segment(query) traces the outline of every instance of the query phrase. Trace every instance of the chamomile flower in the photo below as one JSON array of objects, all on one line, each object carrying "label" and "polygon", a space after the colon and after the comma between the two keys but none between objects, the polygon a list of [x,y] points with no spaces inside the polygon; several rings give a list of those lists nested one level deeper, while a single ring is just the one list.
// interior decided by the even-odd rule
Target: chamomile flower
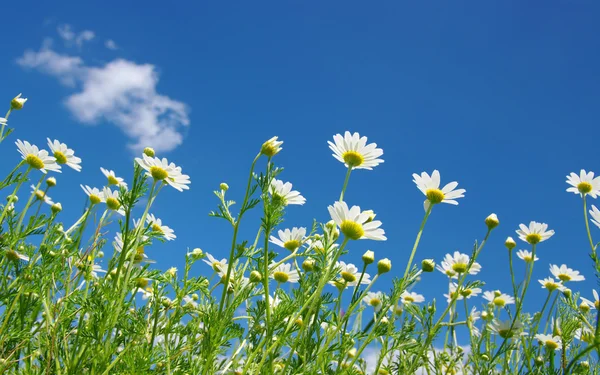
[{"label": "chamomile flower", "polygon": [[55,157],[49,155],[49,153],[45,150],[40,150],[37,146],[33,145],[26,141],[17,140],[15,143],[22,158],[31,168],[39,170],[43,173],[47,173],[47,171],[61,172],[61,166],[56,163]]},{"label": "chamomile flower", "polygon": [[420,303],[425,301],[425,300],[424,296],[413,292],[404,291],[400,296],[400,300],[404,305],[408,305],[412,303]]},{"label": "chamomile flower", "polygon": [[49,205],[53,205],[54,203],[50,197],[42,190],[36,189],[35,185],[31,185],[32,192],[35,196],[36,200],[43,201],[47,204]]},{"label": "chamomile flower", "polygon": [[118,190],[112,191],[109,187],[104,187],[102,194],[104,199],[103,200],[106,204],[109,209],[118,213],[123,216],[125,215],[125,211],[121,208],[121,204],[119,200],[119,196],[120,194]]},{"label": "chamomile flower", "polygon": [[25,103],[28,99],[27,98],[23,98],[21,93],[19,93],[16,97],[11,100],[11,109],[19,110],[22,109]]},{"label": "chamomile flower", "polygon": [[558,350],[562,349],[562,345],[560,336],[555,336],[544,334],[536,334],[535,337],[541,344],[545,345],[547,349],[552,350]]},{"label": "chamomile flower", "polygon": [[160,233],[166,240],[172,240],[176,238],[173,229],[167,226],[163,225],[161,219],[157,218],[152,214],[148,214],[146,221],[148,225],[150,225],[152,231]]},{"label": "chamomile flower", "polygon": [[527,263],[531,263],[531,262],[539,260],[539,259],[536,255],[534,260],[533,256],[532,252],[531,252],[527,250],[520,250],[516,252],[517,257],[523,260]]},{"label": "chamomile flower", "polygon": [[386,240],[384,229],[378,228],[382,225],[381,221],[375,220],[371,220],[371,212],[367,211],[361,212],[359,205],[349,209],[347,203],[338,201],[333,206],[329,206],[328,210],[335,223],[340,227],[340,231],[348,238],[354,240],[363,239]]},{"label": "chamomile flower", "polygon": [[513,320],[501,321],[495,318],[489,326],[490,330],[501,337],[506,339],[511,338],[517,336],[526,335],[526,333],[522,331],[524,327],[523,323],[519,321],[515,321],[513,325]]},{"label": "chamomile flower", "polygon": [[273,197],[275,199],[279,200],[283,206],[292,205],[303,205],[307,200],[297,191],[291,189],[293,185],[289,182],[284,182],[280,180],[273,179],[270,186],[269,192]]},{"label": "chamomile flower", "polygon": [[598,309],[600,309],[600,300],[598,292],[595,290],[593,290],[594,300],[593,302],[590,300],[583,297],[580,297],[583,302],[591,308]]},{"label": "chamomile flower", "polygon": [[493,291],[487,291],[483,293],[483,298],[487,300],[491,304],[498,307],[503,307],[506,305],[515,303],[515,299],[511,296],[497,291],[491,292]]},{"label": "chamomile flower", "polygon": [[566,181],[571,187],[567,188],[566,192],[571,192],[575,194],[579,194],[580,196],[589,195],[595,199],[600,193],[600,176],[594,178],[594,171],[587,172],[582,169],[579,176],[573,172],[566,176],[567,180]]},{"label": "chamomile flower", "polygon": [[272,236],[270,237],[269,242],[273,243],[290,251],[294,251],[298,249],[303,244],[306,232],[306,228],[298,228],[294,227],[292,230],[288,229],[278,231],[279,238]]},{"label": "chamomile flower", "polygon": [[417,186],[417,187],[427,198],[424,203],[425,210],[428,210],[431,204],[446,203],[454,205],[458,205],[456,199],[464,197],[465,189],[456,189],[459,183],[455,181],[447,184],[440,190],[440,172],[435,169],[430,177],[427,172],[422,172],[421,175],[413,174],[413,181]]},{"label": "chamomile flower", "polygon": [[8,260],[15,261],[21,260],[27,262],[29,262],[30,258],[23,254],[15,250],[9,249],[3,254],[6,256]]},{"label": "chamomile flower", "polygon": [[206,259],[201,260],[212,267],[214,271],[219,272],[222,268],[226,268],[227,264],[227,259],[225,258],[219,260],[215,258],[210,254],[209,253],[205,253],[206,255]]},{"label": "chamomile flower", "polygon": [[93,279],[97,279],[99,278],[98,273],[106,273],[107,271],[101,268],[102,267],[98,264],[93,264],[90,270],[90,275]]},{"label": "chamomile flower", "polygon": [[381,292],[368,292],[366,296],[363,298],[363,302],[371,306],[375,309],[376,312],[380,311],[382,307],[383,293]]},{"label": "chamomile flower", "polygon": [[282,149],[281,145],[283,144],[283,141],[278,141],[278,138],[279,137],[275,136],[264,142],[261,148],[261,154],[263,154],[267,156],[268,157],[272,157],[281,151]]},{"label": "chamomile flower", "polygon": [[77,171],[81,171],[81,158],[74,156],[74,150],[68,148],[66,144],[62,143],[57,140],[52,141],[47,137],[48,145],[55,158],[57,163],[61,165],[65,164],[73,169]]},{"label": "chamomile flower", "polygon": [[119,177],[118,178],[113,170],[108,170],[104,168],[100,168],[101,171],[107,179],[108,181],[108,185],[116,185],[120,187],[122,186],[123,187],[127,188],[127,184],[125,183],[123,178]]},{"label": "chamomile flower", "polygon": [[[156,262],[147,258],[149,257],[145,254],[144,245],[148,240],[148,236],[142,236],[141,242],[135,250],[135,256],[133,253],[133,263],[139,265],[143,263],[154,263]],[[124,244],[122,235],[119,231],[114,237],[113,246],[117,252],[122,252]],[[131,248],[128,250],[131,251]]]},{"label": "chamomile flower", "polygon": [[189,188],[190,181],[189,176],[181,173],[181,167],[176,166],[174,163],[169,163],[166,158],[160,159],[157,157],[150,157],[143,153],[143,158],[135,158],[136,162],[145,170],[148,177],[152,177],[156,182],[161,181],[171,186],[177,190],[182,191]]},{"label": "chamomile flower", "polygon": [[[340,275],[343,280],[342,282],[347,286],[357,286],[360,278],[361,273],[358,269],[354,264],[346,263],[342,261],[336,262],[336,268],[340,268]],[[368,284],[371,282],[369,273],[365,273],[361,281],[361,284]],[[333,285],[337,287],[337,284]]]},{"label": "chamomile flower", "polygon": [[93,188],[86,185],[80,185],[82,189],[88,196],[92,205],[94,205],[105,201],[103,192],[96,188],[95,187]]},{"label": "chamomile flower", "polygon": [[186,295],[182,298],[184,307],[185,306],[190,306],[194,308],[198,307],[198,303],[195,301],[194,297]]},{"label": "chamomile flower", "polygon": [[570,281],[582,281],[586,278],[577,271],[567,267],[564,263],[559,267],[556,265],[550,265],[550,271],[554,277],[560,280],[564,283]]},{"label": "chamomile flower", "polygon": [[600,227],[600,210],[594,205],[592,205],[591,207],[591,211],[590,209],[589,212],[592,217],[590,220],[591,220],[593,224],[595,224],[599,229]]},{"label": "chamomile flower", "polygon": [[461,274],[467,272],[472,275],[476,275],[481,269],[481,265],[475,262],[469,267],[470,257],[466,254],[455,251],[453,255],[447,254],[442,262],[436,268],[443,273],[452,278],[458,278],[458,274]]},{"label": "chamomile flower", "polygon": [[554,230],[548,230],[548,225],[544,223],[540,223],[533,221],[531,221],[528,227],[524,224],[520,224],[520,229],[516,231],[516,232],[521,240],[533,245],[537,244],[544,241],[548,239],[554,235]]},{"label": "chamomile flower", "polygon": [[561,282],[557,281],[553,278],[547,277],[547,278],[540,280],[537,281],[543,286],[541,287],[546,289],[550,292],[557,290],[561,291],[565,289]]},{"label": "chamomile flower", "polygon": [[293,283],[298,283],[299,279],[299,275],[297,270],[291,270],[291,264],[286,263],[282,263],[276,267],[271,270],[270,278],[274,279],[279,283],[284,283],[288,282]]},{"label": "chamomile flower", "polygon": [[334,136],[334,142],[328,141],[329,147],[334,153],[333,157],[345,164],[347,168],[358,169],[366,169],[370,170],[384,161],[378,158],[384,153],[382,149],[377,148],[377,144],[373,143],[367,145],[367,137],[362,137],[356,132],[352,134],[347,130],[344,135],[338,134]]}]

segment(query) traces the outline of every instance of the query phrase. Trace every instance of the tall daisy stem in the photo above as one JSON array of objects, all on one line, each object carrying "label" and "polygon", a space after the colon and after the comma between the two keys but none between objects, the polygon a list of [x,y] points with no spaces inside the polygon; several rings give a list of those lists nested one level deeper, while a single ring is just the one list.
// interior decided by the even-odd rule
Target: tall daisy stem
[{"label": "tall daisy stem", "polygon": [[350,166],[349,166],[347,171],[342,189],[339,200],[340,202],[344,200],[344,196],[345,192],[346,191],[350,176],[351,173],[353,168]]}]

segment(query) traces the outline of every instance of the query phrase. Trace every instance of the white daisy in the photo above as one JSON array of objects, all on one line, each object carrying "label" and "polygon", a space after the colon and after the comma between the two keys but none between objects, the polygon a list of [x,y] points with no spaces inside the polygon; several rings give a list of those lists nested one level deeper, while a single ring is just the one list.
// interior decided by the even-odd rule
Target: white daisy
[{"label": "white daisy", "polygon": [[56,159],[45,150],[40,150],[37,146],[33,145],[26,141],[17,140],[15,143],[22,158],[31,168],[39,170],[43,173],[47,173],[47,171],[61,172],[61,168],[59,164],[56,163]]},{"label": "white daisy", "polygon": [[74,156],[74,150],[68,148],[66,144],[61,143],[57,140],[52,141],[47,137],[48,145],[54,156],[58,164],[65,164],[73,169],[77,171],[81,171],[81,158]]},{"label": "white daisy", "polygon": [[434,170],[431,176],[425,172],[422,172],[421,175],[413,174],[413,181],[417,186],[418,188],[427,198],[424,203],[425,210],[427,210],[431,204],[446,203],[455,205],[459,205],[456,199],[464,197],[465,189],[456,189],[458,182],[454,181],[447,184],[440,190],[440,174],[438,170]]},{"label": "white daisy", "polygon": [[86,185],[80,185],[83,190],[88,196],[92,204],[97,204],[105,201],[105,198],[103,192],[96,188],[93,188]]},{"label": "white daisy", "polygon": [[185,189],[189,189],[190,180],[188,175],[181,174],[181,167],[176,166],[174,163],[169,163],[166,158],[160,159],[157,157],[150,157],[143,153],[143,158],[135,158],[136,162],[144,169],[146,170],[146,175],[153,178],[156,181],[162,181],[167,184],[168,184],[179,191],[183,191]]},{"label": "white daisy", "polygon": [[373,143],[367,145],[367,137],[362,137],[356,132],[352,134],[347,130],[344,135],[338,134],[334,136],[334,142],[328,141],[329,147],[334,153],[333,157],[345,164],[347,168],[358,169],[366,169],[370,170],[384,161],[378,158],[384,153],[382,149],[377,148],[377,144]]},{"label": "white daisy", "polygon": [[203,263],[204,262],[213,268],[214,271],[219,272],[223,267],[224,269],[227,265],[227,259],[225,258],[219,260],[215,258],[210,254],[209,253],[205,253],[207,259],[203,259]]},{"label": "white daisy", "polygon": [[566,288],[561,283],[550,277],[547,277],[547,278],[540,280],[537,281],[543,286],[541,287],[546,289],[550,292],[559,289],[557,290],[562,291]]},{"label": "white daisy", "polygon": [[590,209],[589,212],[592,217],[591,221],[594,224],[599,228],[600,228],[600,210],[594,205],[592,205],[591,207],[591,211]]},{"label": "white daisy", "polygon": [[22,98],[22,94],[20,92],[16,97],[11,100],[11,109],[14,109],[19,110],[23,108],[23,106],[28,99],[26,98]]},{"label": "white daisy", "polygon": [[264,142],[261,148],[261,154],[263,154],[269,157],[272,157],[281,151],[282,149],[281,145],[283,144],[283,141],[278,141],[278,136],[275,136]]},{"label": "white daisy", "polygon": [[50,197],[42,190],[36,189],[35,185],[31,185],[31,189],[37,200],[43,201],[49,205],[53,205],[54,203]]},{"label": "white daisy", "polygon": [[527,263],[531,263],[530,262],[539,260],[539,259],[536,255],[534,260],[533,258],[533,254],[530,251],[526,250],[520,250],[516,252],[517,257],[518,257],[523,260]]},{"label": "white daisy", "polygon": [[24,261],[29,262],[30,258],[25,255],[15,250],[10,249],[5,252],[5,256],[6,256],[8,260],[16,261],[20,260]]},{"label": "white daisy", "polygon": [[575,338],[581,341],[591,344],[594,342],[595,338],[595,332],[594,332],[584,325],[583,327],[579,328],[576,329],[574,333],[574,338]]},{"label": "white daisy", "polygon": [[275,199],[279,199],[283,206],[292,205],[303,205],[307,200],[297,191],[292,191],[292,184],[289,182],[284,183],[282,180],[273,179],[270,186],[269,192]]},{"label": "white daisy", "polygon": [[375,309],[376,312],[380,311],[382,307],[383,293],[381,292],[368,292],[366,296],[363,298],[363,302],[371,306]]},{"label": "white daisy", "polygon": [[[282,301],[277,295],[273,296],[275,297],[269,296],[269,304],[271,308],[271,309],[275,309]],[[265,299],[265,297],[263,294],[262,298]]]},{"label": "white daisy", "polygon": [[594,178],[594,172],[585,173],[587,172],[582,169],[579,176],[573,172],[568,175],[566,181],[571,187],[567,188],[566,192],[571,192],[577,194],[581,196],[585,195],[589,195],[593,198],[597,198],[598,195],[600,195],[600,176]]},{"label": "white daisy", "polygon": [[536,334],[535,337],[541,344],[545,345],[547,349],[552,350],[560,350],[562,347],[561,339],[560,336],[555,336],[544,334]]},{"label": "white daisy", "polygon": [[381,221],[375,220],[371,220],[371,212],[367,211],[361,212],[360,207],[358,206],[353,206],[350,210],[345,202],[341,202],[337,201],[333,206],[329,206],[328,210],[332,218],[339,227],[342,233],[348,238],[354,240],[363,239],[386,240],[384,229],[378,228],[382,225]]},{"label": "white daisy", "polygon": [[467,272],[472,275],[476,275],[481,269],[480,263],[474,262],[469,268],[470,257],[466,254],[455,251],[453,255],[447,254],[441,264],[436,267],[439,271],[443,273],[452,278],[458,278],[458,274],[461,274]]},{"label": "white daisy", "polygon": [[90,274],[92,278],[97,279],[99,278],[98,273],[106,273],[107,271],[102,269],[100,265],[94,263],[90,271]]},{"label": "white daisy", "polygon": [[567,267],[564,263],[559,267],[556,265],[550,265],[550,271],[554,277],[560,280],[564,283],[570,281],[581,281],[585,280],[585,276],[578,274],[580,272]]},{"label": "white daisy", "polygon": [[[354,286],[358,285],[358,281],[360,278],[361,273],[358,269],[354,264],[346,263],[342,261],[336,262],[336,268],[340,268],[340,275],[343,280],[342,282],[345,287],[350,286]],[[361,284],[368,284],[371,282],[369,273],[365,273],[361,281]],[[331,282],[329,283],[337,287],[339,285],[335,282]]]},{"label": "white daisy", "polygon": [[188,305],[194,307],[194,308],[198,307],[198,303],[195,301],[193,297],[187,295],[183,297],[183,304],[184,306]]},{"label": "white daisy", "polygon": [[294,251],[300,247],[303,243],[306,232],[306,228],[298,228],[294,227],[292,230],[288,229],[278,231],[279,238],[273,237],[275,236],[270,236],[269,242],[273,243],[290,251]]},{"label": "white daisy", "polygon": [[515,299],[511,296],[497,291],[487,291],[483,293],[483,298],[490,302],[489,303],[494,305],[498,307],[503,307],[506,305],[515,303]]},{"label": "white daisy", "polygon": [[121,204],[119,198],[120,193],[118,190],[112,191],[109,187],[104,187],[102,192],[103,200],[106,204],[109,209],[118,213],[123,216],[125,215],[125,211],[121,208]]},{"label": "white daisy", "polygon": [[412,303],[420,303],[425,301],[424,296],[413,292],[409,292],[405,291],[400,295],[401,302],[406,305],[408,305]]},{"label": "white daisy", "polygon": [[291,264],[283,263],[272,269],[270,277],[280,283],[290,282],[291,283],[298,283],[299,279],[299,274],[297,270],[291,270]]},{"label": "white daisy", "polygon": [[510,320],[505,321],[501,321],[497,319],[494,319],[489,326],[490,330],[494,333],[506,339],[511,338],[517,336],[526,335],[526,333],[522,331],[524,327],[523,323],[516,321],[514,323]]},{"label": "white daisy", "polygon": [[[142,245],[137,246],[133,260],[134,264],[140,265],[143,263],[155,263],[155,261],[148,259],[148,257],[145,253],[144,246],[143,244],[148,241],[148,237],[143,235],[141,241]],[[123,240],[121,232],[117,232],[114,238],[113,245],[116,251],[120,253],[123,249]]]},{"label": "white daisy", "polygon": [[533,221],[531,221],[528,227],[523,224],[520,224],[520,229],[516,231],[520,239],[532,245],[542,242],[548,239],[555,234],[554,230],[548,230],[548,225],[544,223],[540,223]]},{"label": "white daisy", "polygon": [[600,300],[598,292],[595,290],[593,290],[594,300],[593,302],[590,300],[583,297],[580,297],[583,302],[591,308],[598,309],[600,309]]},{"label": "white daisy", "polygon": [[121,186],[127,188],[127,184],[125,183],[123,178],[119,177],[118,178],[113,170],[108,170],[101,167],[100,169],[103,174],[104,174],[108,181],[108,185],[114,185]]},{"label": "white daisy", "polygon": [[151,227],[151,231],[158,232],[167,240],[172,240],[176,238],[173,229],[167,226],[162,225],[161,219],[157,218],[152,214],[148,214],[146,221]]}]

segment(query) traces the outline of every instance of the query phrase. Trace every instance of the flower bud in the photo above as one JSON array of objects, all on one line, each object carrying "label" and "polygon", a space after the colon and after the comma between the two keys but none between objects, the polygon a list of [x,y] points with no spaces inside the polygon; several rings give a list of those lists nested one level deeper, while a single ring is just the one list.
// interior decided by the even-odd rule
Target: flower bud
[{"label": "flower bud", "polygon": [[143,151],[144,154],[150,157],[154,157],[155,156],[155,152],[153,148],[149,147],[145,147]]},{"label": "flower bud", "polygon": [[103,251],[98,251],[98,254],[97,252],[96,257],[100,259],[104,258],[104,254],[105,255]]},{"label": "flower bud", "polygon": [[485,219],[485,223],[489,230],[491,230],[498,226],[499,224],[499,220],[496,214],[492,213]]},{"label": "flower bud", "polygon": [[50,187],[52,187],[56,186],[57,183],[56,178],[52,177],[48,177],[50,178],[46,179],[46,184]]},{"label": "flower bud", "polygon": [[199,299],[199,298],[198,294],[195,293],[191,295],[192,300],[194,301],[198,301]]},{"label": "flower bud", "polygon": [[387,324],[389,323],[389,319],[385,316],[381,318],[380,323],[383,324]]},{"label": "flower bud", "polygon": [[495,297],[497,297],[501,296],[502,293],[498,290],[496,290],[493,292]]},{"label": "flower bud", "polygon": [[223,184],[222,182],[219,186],[221,190],[226,191],[230,188],[229,187],[228,184],[223,182]]},{"label": "flower bud", "polygon": [[56,214],[62,211],[62,206],[60,202],[59,202],[52,204],[51,209],[52,213]]},{"label": "flower bud", "polygon": [[421,264],[421,268],[423,272],[433,272],[435,268],[435,263],[433,259],[424,259]]},{"label": "flower bud", "polygon": [[25,98],[22,98],[21,96],[22,94],[21,93],[11,100],[11,109],[15,110],[19,110],[23,108],[24,103],[29,99]]},{"label": "flower bud", "polygon": [[513,239],[512,237],[507,237],[507,239],[505,241],[505,247],[509,250],[511,250],[516,247],[516,243]]},{"label": "flower bud", "polygon": [[278,141],[278,138],[279,137],[275,136],[263,143],[263,144],[261,148],[261,154],[262,154],[268,157],[272,157],[281,151],[282,148],[280,147],[283,143],[283,141]]},{"label": "flower bud", "polygon": [[490,359],[488,355],[486,354],[482,354],[481,356],[481,360],[482,359],[486,361],[489,361]]},{"label": "flower bud", "polygon": [[583,302],[579,305],[579,309],[584,313],[586,313],[590,311],[590,307],[587,303]]},{"label": "flower bud", "polygon": [[347,353],[347,354],[349,358],[353,358],[355,357],[357,353],[357,349],[355,348],[350,349]]},{"label": "flower bud", "polygon": [[568,288],[566,288],[562,291],[562,295],[563,294],[565,298],[570,299],[572,295],[572,290]]},{"label": "flower bud", "polygon": [[176,267],[171,267],[166,271],[166,275],[170,276],[171,277],[175,277],[177,272],[178,271]]},{"label": "flower bud", "polygon": [[262,280],[262,276],[260,272],[255,270],[250,273],[250,277],[249,278],[251,282],[256,283],[261,282]]},{"label": "flower bud", "polygon": [[204,253],[203,253],[202,249],[198,248],[194,248],[189,254],[192,258],[196,260],[201,258],[204,257]]},{"label": "flower bud", "polygon": [[377,264],[378,272],[378,274],[383,274],[389,272],[391,269],[391,261],[387,258],[383,258],[385,259],[381,259]]},{"label": "flower bud", "polygon": [[365,265],[368,265],[373,263],[374,261],[374,252],[370,250],[368,250],[363,254],[362,259]]},{"label": "flower bud", "polygon": [[309,272],[314,271],[315,261],[314,259],[307,259],[302,263],[302,267],[304,271]]},{"label": "flower bud", "polygon": [[539,356],[534,359],[534,363],[536,366],[540,366],[544,365],[544,358],[541,356]]},{"label": "flower bud", "polygon": [[[136,287],[143,289],[147,287],[148,285],[148,279],[144,278],[140,278],[136,279]],[[116,270],[115,273],[116,275]]]},{"label": "flower bud", "polygon": [[8,197],[7,195],[6,201],[10,203],[14,203],[18,202],[18,196],[14,195],[9,195]]}]

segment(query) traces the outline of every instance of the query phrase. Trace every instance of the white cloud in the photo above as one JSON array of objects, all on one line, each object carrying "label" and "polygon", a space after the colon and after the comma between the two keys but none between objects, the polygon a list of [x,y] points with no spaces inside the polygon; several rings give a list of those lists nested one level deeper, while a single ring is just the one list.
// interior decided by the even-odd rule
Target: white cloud
[{"label": "white cloud", "polygon": [[105,47],[108,49],[113,50],[117,50],[118,48],[118,47],[115,41],[111,39],[109,39],[105,41]]},{"label": "white cloud", "polygon": [[[171,99],[167,96],[159,94],[156,89],[159,79],[156,67],[150,64],[140,64],[124,59],[116,59],[101,66],[91,66],[86,64],[82,58],[59,53],[52,49],[51,43],[45,43],[39,51],[27,51],[16,61],[21,67],[36,70],[55,77],[65,86],[73,87],[76,91],[65,99],[65,105],[76,119],[86,124],[94,125],[104,121],[112,123],[119,127],[130,139],[129,148],[137,151],[149,145],[159,151],[171,151],[183,142],[183,131],[189,124],[188,109],[185,103]],[[62,30],[61,37],[76,40],[77,36],[70,36],[68,28]]]},{"label": "white cloud", "polygon": [[71,45],[73,43],[79,47],[80,47],[86,42],[90,41],[95,38],[95,33],[90,30],[85,30],[79,33],[73,31],[70,25],[66,24],[57,27],[57,31],[60,37],[64,40],[67,45]]}]

